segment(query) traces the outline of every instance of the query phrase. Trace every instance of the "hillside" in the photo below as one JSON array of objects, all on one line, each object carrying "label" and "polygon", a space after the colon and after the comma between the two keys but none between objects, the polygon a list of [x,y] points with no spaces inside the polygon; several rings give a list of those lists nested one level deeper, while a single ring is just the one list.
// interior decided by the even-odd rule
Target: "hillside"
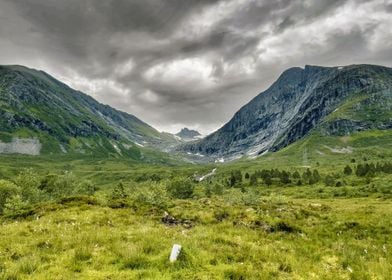
[{"label": "hillside", "polygon": [[117,110],[107,105],[103,105],[87,95],[72,89],[44,72],[35,70],[20,66],[0,66],[0,153],[49,154],[53,153],[62,154],[72,153],[81,154],[99,154],[120,156],[125,155],[129,156],[140,157],[141,146],[162,150],[177,142],[173,136],[168,134],[159,132],[134,116]]},{"label": "hillside", "polygon": [[182,146],[182,150],[195,154],[200,154],[213,159],[234,159],[245,155],[253,157],[269,151],[277,151],[302,138],[315,128],[321,136],[339,136],[350,135],[355,132],[373,129],[383,130],[392,128],[392,69],[387,67],[368,65],[354,65],[345,67],[330,67],[308,66],[304,68],[293,68],[286,70],[270,88],[260,94],[239,110],[229,122],[216,132],[198,141]]}]

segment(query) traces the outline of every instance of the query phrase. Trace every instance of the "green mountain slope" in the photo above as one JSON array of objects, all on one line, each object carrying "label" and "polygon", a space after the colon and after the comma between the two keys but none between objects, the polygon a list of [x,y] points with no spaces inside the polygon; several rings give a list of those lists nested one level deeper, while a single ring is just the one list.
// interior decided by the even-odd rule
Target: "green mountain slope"
[{"label": "green mountain slope", "polygon": [[44,72],[35,70],[20,66],[0,66],[0,141],[0,152],[9,153],[45,154],[52,153],[112,154],[118,156],[126,156],[141,157],[140,147],[160,148],[167,147],[176,142],[175,138],[168,134],[161,133],[132,115],[122,112],[100,103],[89,96],[74,90]]}]

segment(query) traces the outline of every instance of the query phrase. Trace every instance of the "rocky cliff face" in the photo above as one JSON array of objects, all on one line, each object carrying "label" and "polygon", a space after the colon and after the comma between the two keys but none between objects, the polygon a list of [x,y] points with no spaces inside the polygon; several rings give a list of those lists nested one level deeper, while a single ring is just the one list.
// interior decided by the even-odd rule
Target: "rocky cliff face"
[{"label": "rocky cliff face", "polygon": [[254,156],[261,154],[267,151],[276,151],[303,137],[311,130],[315,128],[320,129],[321,133],[332,135],[343,135],[366,129],[387,129],[392,127],[392,69],[380,66],[364,65],[355,65],[344,67],[329,67],[307,66],[303,68],[293,68],[286,70],[271,87],[259,95],[239,110],[229,122],[216,132],[199,141],[181,147],[187,152],[204,154],[214,158],[226,158],[231,159],[245,155]]}]

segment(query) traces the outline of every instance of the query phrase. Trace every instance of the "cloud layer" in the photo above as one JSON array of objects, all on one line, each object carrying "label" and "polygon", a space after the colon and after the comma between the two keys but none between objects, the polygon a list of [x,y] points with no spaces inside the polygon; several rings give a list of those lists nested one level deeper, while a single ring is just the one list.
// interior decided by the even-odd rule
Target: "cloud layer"
[{"label": "cloud layer", "polygon": [[273,82],[282,71],[289,67],[313,64],[330,66],[365,63],[392,65],[392,0],[279,0],[275,1],[259,0],[139,0],[66,0],[2,0],[0,4],[0,64],[20,64],[46,71],[73,87],[93,96],[100,101],[135,115],[160,130],[175,132],[185,125],[207,134],[225,123],[243,105]]}]

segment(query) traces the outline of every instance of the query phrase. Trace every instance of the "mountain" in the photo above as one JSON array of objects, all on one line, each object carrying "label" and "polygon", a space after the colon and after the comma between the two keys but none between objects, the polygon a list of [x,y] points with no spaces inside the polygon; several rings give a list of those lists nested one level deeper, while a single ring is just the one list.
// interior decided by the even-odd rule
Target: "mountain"
[{"label": "mountain", "polygon": [[183,145],[181,149],[186,152],[222,160],[238,158],[245,155],[253,157],[269,151],[277,151],[302,138],[312,130],[322,135],[338,136],[347,135],[360,131],[375,129],[383,130],[392,128],[392,68],[372,65],[352,65],[344,67],[330,67],[308,66],[301,68],[297,67],[286,70],[271,87],[257,96],[238,111],[230,121],[217,131],[201,140]]},{"label": "mountain", "polygon": [[116,156],[126,155],[137,158],[143,157],[142,147],[164,149],[178,142],[172,135],[159,132],[133,115],[123,112],[102,104],[82,92],[74,90],[44,72],[20,66],[0,66],[0,153],[48,154],[55,153],[112,154]]},{"label": "mountain", "polygon": [[191,130],[187,128],[182,128],[181,131],[176,134],[174,134],[182,140],[185,141],[190,141],[200,139],[202,135],[197,131],[195,130]]}]

